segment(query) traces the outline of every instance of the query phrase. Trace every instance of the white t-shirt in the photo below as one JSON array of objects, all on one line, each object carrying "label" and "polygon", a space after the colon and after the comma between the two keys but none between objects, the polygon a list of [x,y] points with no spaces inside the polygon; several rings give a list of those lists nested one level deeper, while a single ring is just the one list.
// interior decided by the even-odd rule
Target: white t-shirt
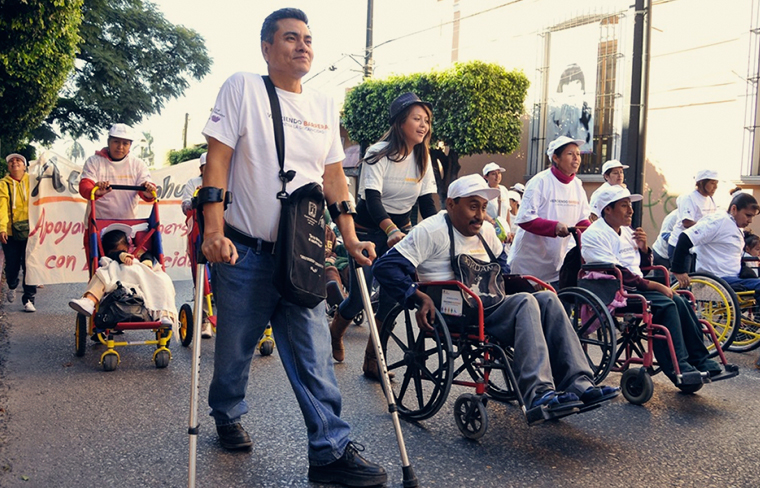
[{"label": "white t-shirt", "polygon": [[[486,213],[490,217],[494,219],[499,215],[507,221],[507,216],[510,212],[508,192],[507,188],[501,185],[497,185],[500,192],[500,197],[488,201]],[[499,198],[501,201],[501,206],[499,209]]]},{"label": "white t-shirt", "polygon": [[[93,182],[106,181],[113,185],[129,185],[138,186],[151,181],[150,173],[145,163],[140,159],[130,154],[120,161],[112,161],[97,154],[87,159],[84,165],[81,178],[92,180]],[[136,210],[141,198],[137,191],[113,190],[96,200],[96,216],[100,219],[136,219]]]},{"label": "white t-shirt", "polygon": [[202,176],[200,175],[190,179],[188,181],[183,189],[181,205],[182,205],[183,212],[191,208],[191,201],[196,189],[202,186]]},{"label": "white t-shirt", "polygon": [[678,209],[671,211],[664,219],[657,238],[652,246],[653,251],[660,255],[661,257],[668,258],[668,241],[663,238],[663,234],[672,232],[678,216]]},{"label": "white t-shirt", "polygon": [[[528,181],[517,216],[516,223],[521,224],[540,218],[561,222],[571,226],[588,217],[590,210],[586,195],[581,182],[577,177],[567,184],[562,183],[552,173],[550,168],[539,173]],[[564,238],[540,236],[518,228],[508,259],[512,273],[532,275],[546,282],[553,282],[559,280],[559,269],[568,250],[575,246],[574,239],[571,235]]]},{"label": "white t-shirt", "polygon": [[684,231],[694,245],[694,251],[697,255],[696,264],[696,270],[700,272],[707,272],[720,277],[738,277],[740,270],[744,244],[744,238],[742,230],[737,226],[734,218],[726,212],[721,211],[705,216],[695,225]]},{"label": "white t-shirt", "polygon": [[[454,273],[451,265],[450,252],[450,240],[447,224],[445,220],[446,210],[442,210],[435,215],[424,220],[412,229],[403,240],[396,244],[394,248],[413,264],[417,269],[418,278],[422,281],[454,280]],[[464,236],[454,228],[455,255],[468,254],[485,262],[489,262],[490,258],[477,236]],[[493,227],[490,223],[484,221],[480,233],[496,258],[502,253],[502,244],[499,240]]]},{"label": "white t-shirt", "polygon": [[[214,108],[203,131],[206,137],[212,137],[234,150],[230,165],[228,188],[233,194],[233,201],[224,214],[226,222],[248,235],[271,242],[276,241],[281,204],[275,195],[282,189],[269,100],[262,77],[256,74],[239,72],[231,76],[220,89]],[[285,188],[289,193],[306,184],[313,182],[323,184],[324,166],[341,162],[345,156],[342,148],[339,131],[339,113],[331,98],[304,85],[301,94],[276,89],[280,103],[284,129],[285,157],[284,170],[296,170],[296,176]]]},{"label": "white t-shirt", "polygon": [[[358,194],[365,200],[365,189],[375,190],[380,192],[384,209],[390,214],[404,214],[410,211],[421,195],[436,193],[437,189],[430,159],[428,159],[424,176],[420,181],[415,157],[413,151],[404,160],[397,162],[392,161],[385,157],[373,164],[362,163]],[[389,144],[384,141],[375,144],[368,149],[367,154],[376,153]]]},{"label": "white t-shirt", "polygon": [[707,197],[700,194],[698,189],[678,199],[678,216],[668,241],[668,245],[676,246],[678,239],[685,228],[683,224],[683,220],[689,220],[697,222],[704,216],[714,213],[717,207],[712,197]]},{"label": "white t-shirt", "polygon": [[640,266],[640,256],[637,245],[633,238],[633,229],[627,226],[621,227],[619,235],[604,219],[599,218],[581,234],[581,254],[586,263],[609,263],[622,266],[638,276],[643,276]]}]

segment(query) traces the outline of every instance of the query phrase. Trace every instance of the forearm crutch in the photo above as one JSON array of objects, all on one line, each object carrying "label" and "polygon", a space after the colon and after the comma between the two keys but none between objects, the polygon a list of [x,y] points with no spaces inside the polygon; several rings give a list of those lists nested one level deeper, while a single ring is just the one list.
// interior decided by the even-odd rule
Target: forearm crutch
[{"label": "forearm crutch", "polygon": [[378,364],[381,379],[388,404],[388,408],[391,415],[399,448],[401,458],[403,475],[403,487],[418,487],[418,481],[408,458],[398,415],[398,411],[391,385],[376,323],[371,302],[371,298],[364,275],[363,270],[357,263],[355,267],[355,271],[357,275],[357,282],[360,288],[364,305],[365,315],[368,318],[370,334]]}]

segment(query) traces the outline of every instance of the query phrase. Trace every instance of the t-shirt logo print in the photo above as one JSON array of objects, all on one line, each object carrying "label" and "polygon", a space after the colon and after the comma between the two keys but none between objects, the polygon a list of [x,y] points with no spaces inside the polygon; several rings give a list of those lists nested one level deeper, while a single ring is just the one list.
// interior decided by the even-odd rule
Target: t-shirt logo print
[{"label": "t-shirt logo print", "polygon": [[317,205],[313,202],[309,202],[308,211],[308,215],[313,218],[315,218],[317,214]]}]

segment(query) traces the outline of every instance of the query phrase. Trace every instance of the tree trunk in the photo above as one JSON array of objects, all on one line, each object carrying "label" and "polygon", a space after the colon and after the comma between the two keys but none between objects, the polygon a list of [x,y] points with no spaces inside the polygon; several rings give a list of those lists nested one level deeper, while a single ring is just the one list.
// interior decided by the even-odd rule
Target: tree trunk
[{"label": "tree trunk", "polygon": [[437,149],[431,149],[430,153],[432,165],[434,170],[441,208],[445,208],[445,202],[449,184],[457,178],[461,167],[458,161],[459,159],[458,153],[450,148],[448,156],[443,150]]}]

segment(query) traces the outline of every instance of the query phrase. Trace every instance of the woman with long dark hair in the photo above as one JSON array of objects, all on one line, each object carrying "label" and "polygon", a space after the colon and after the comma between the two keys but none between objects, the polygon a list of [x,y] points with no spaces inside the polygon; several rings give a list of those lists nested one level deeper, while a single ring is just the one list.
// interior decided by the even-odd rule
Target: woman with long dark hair
[{"label": "woman with long dark hair", "polygon": [[[358,193],[357,213],[355,219],[356,232],[360,239],[373,242],[379,257],[403,238],[411,227],[411,211],[417,203],[423,219],[437,213],[434,200],[437,190],[429,153],[432,123],[432,106],[413,93],[405,93],[394,99],[389,108],[390,127],[380,140],[369,148],[363,160]],[[334,360],[343,361],[344,357],[343,335],[354,317],[360,312],[363,306],[359,289],[355,282],[356,274],[352,272],[349,296],[341,303],[330,327]],[[370,341],[366,350],[363,368],[366,377],[379,379],[377,361]],[[381,293],[376,318],[379,325],[393,306],[393,300]],[[365,267],[364,272],[369,288],[372,282],[371,268]]]}]

